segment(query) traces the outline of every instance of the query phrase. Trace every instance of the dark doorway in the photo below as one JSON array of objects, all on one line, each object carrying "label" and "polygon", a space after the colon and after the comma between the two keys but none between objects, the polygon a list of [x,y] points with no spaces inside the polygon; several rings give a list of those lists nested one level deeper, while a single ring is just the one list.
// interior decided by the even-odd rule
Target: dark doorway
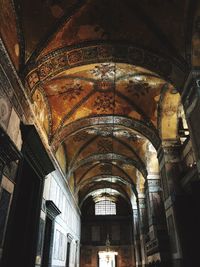
[{"label": "dark doorway", "polygon": [[14,191],[10,214],[6,233],[3,253],[2,258],[1,267],[9,267],[13,266],[28,267],[35,267],[39,225],[44,182],[44,177],[55,169],[46,151],[34,126],[21,124],[21,130],[23,142],[22,150],[21,150],[23,157],[19,164],[17,176],[15,181],[16,183]]},{"label": "dark doorway", "polygon": [[115,255],[115,267],[118,267],[118,257],[119,256]]},{"label": "dark doorway", "polygon": [[41,202],[43,190],[43,182],[26,159],[25,158],[21,164],[21,169],[18,176],[17,184],[15,189],[13,202],[11,208],[11,214],[9,222],[8,227],[7,233],[5,241],[5,246],[2,261],[2,266],[5,267],[16,266],[27,267],[31,267],[35,266],[35,259],[37,246],[37,242],[39,222]]},{"label": "dark doorway", "polygon": [[46,218],[45,231],[44,240],[44,244],[42,258],[42,267],[46,267],[50,266],[51,260],[51,255],[52,239],[52,229],[53,223],[51,219],[47,216]]},{"label": "dark doorway", "polygon": [[67,243],[67,250],[66,263],[66,267],[69,267],[70,257],[70,245],[71,245],[69,241]]}]

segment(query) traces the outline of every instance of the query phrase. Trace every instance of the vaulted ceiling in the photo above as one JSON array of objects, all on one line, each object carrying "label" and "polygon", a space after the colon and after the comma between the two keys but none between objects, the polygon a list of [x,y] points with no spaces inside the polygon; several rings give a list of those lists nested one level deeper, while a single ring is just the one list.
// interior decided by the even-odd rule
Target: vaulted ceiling
[{"label": "vaulted ceiling", "polygon": [[[106,194],[110,196],[120,194],[127,199],[131,198],[133,193],[142,192],[148,173],[158,172],[158,163],[155,154],[163,140],[179,140],[178,125],[178,118],[183,116],[179,92],[181,91],[189,69],[192,63],[197,67],[199,63],[195,58],[198,48],[200,33],[198,21],[198,1],[180,0],[161,1],[157,0],[143,0],[139,1],[127,0],[90,0],[86,1],[40,0],[31,1],[19,0],[12,2],[1,0],[1,7],[3,8],[1,34],[15,66],[22,78],[34,113],[37,119],[37,123],[43,130],[50,148],[68,181],[80,204],[91,194],[96,199]],[[12,27],[7,24],[8,19],[11,23]]]}]

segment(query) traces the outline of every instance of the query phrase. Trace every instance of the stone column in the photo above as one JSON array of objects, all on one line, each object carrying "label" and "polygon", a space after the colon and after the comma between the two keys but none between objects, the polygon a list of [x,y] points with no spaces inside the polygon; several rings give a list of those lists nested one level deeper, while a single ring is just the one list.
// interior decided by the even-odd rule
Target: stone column
[{"label": "stone column", "polygon": [[186,239],[182,241],[184,245],[185,249],[183,247],[183,256],[187,253],[186,265],[190,266],[194,266],[199,265],[199,252],[198,247],[194,244],[199,242],[200,230],[199,226],[200,222],[199,216],[197,216],[197,210],[199,210],[200,196],[200,138],[200,80],[200,67],[196,68],[191,70],[182,92],[181,91],[181,96],[190,135],[190,139],[192,144],[192,148],[195,156],[197,170],[196,171],[196,178],[189,181],[186,189],[189,193],[187,195],[184,199],[185,201],[184,206],[182,210],[182,222],[181,226],[183,226],[183,221],[185,226],[182,230]]},{"label": "stone column", "polygon": [[141,266],[143,267],[147,266],[147,262],[146,247],[146,242],[147,224],[148,224],[147,219],[146,206],[146,202],[145,195],[143,194],[139,194],[137,200],[139,214],[139,233],[140,237],[141,255],[142,259]]},{"label": "stone column", "polygon": [[149,228],[148,238],[146,244],[146,248],[148,260],[149,263],[156,262],[160,262],[160,266],[167,266],[169,263],[169,242],[167,230],[166,220],[164,206],[162,196],[161,183],[160,179],[159,174],[149,174],[147,178],[146,185],[146,194],[148,210],[148,214]]},{"label": "stone column", "polygon": [[0,125],[0,262],[2,261],[1,260],[4,248],[4,243],[10,210],[11,204],[13,198],[13,194],[16,180],[15,180],[18,163],[22,158],[22,156],[13,142],[2,127]]},{"label": "stone column", "polygon": [[134,237],[134,241],[135,255],[135,266],[137,267],[141,267],[142,256],[141,253],[140,239],[139,224],[139,216],[138,207],[136,203],[135,204],[133,208],[133,228],[134,234],[133,232]]},{"label": "stone column", "polygon": [[184,206],[185,201],[186,197],[183,192],[180,181],[181,181],[181,169],[182,171],[181,163],[181,145],[176,140],[168,142],[164,142],[158,156],[160,164],[160,171],[162,183],[163,195],[167,225],[169,235],[170,243],[170,249],[173,266],[184,266],[183,261],[183,253],[186,257],[187,252],[181,253],[184,248],[184,243],[185,235],[183,226],[185,222],[183,214],[185,213]]},{"label": "stone column", "polygon": [[200,174],[200,125],[199,120],[200,122],[200,69],[196,69],[191,71],[186,82],[183,90],[181,93],[181,97],[189,130],[191,139],[192,145],[196,159],[196,162],[198,170],[199,176]]}]

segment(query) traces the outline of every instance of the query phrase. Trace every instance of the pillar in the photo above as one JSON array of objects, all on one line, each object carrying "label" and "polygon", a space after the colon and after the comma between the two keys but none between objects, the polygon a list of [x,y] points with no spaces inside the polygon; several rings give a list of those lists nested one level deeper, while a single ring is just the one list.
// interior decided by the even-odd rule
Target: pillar
[{"label": "pillar", "polygon": [[160,170],[162,182],[163,194],[167,224],[170,241],[170,247],[172,262],[173,267],[191,266],[195,266],[198,262],[197,258],[198,253],[195,253],[196,248],[195,241],[196,235],[195,224],[195,212],[192,199],[192,195],[187,193],[183,189],[181,182],[184,175],[186,175],[182,172],[181,149],[181,144],[175,140],[173,141],[167,141],[162,144],[162,152],[160,152],[158,156],[160,164]]},{"label": "pillar", "polygon": [[[188,184],[187,191],[189,186],[189,192],[185,206],[185,214],[183,211],[183,217],[185,221],[185,229],[182,230],[185,232],[185,240],[184,245],[187,250],[187,255],[186,264],[192,266],[199,265],[199,258],[198,256],[199,252],[197,246],[195,246],[195,243],[199,242],[200,232],[199,226],[200,224],[200,220],[196,213],[199,208],[200,198],[200,135],[200,122],[199,124],[200,116],[200,69],[199,67],[192,70],[189,75],[182,92],[181,91],[181,96],[182,102],[184,109],[190,135],[190,139],[192,144],[192,148],[195,156],[196,164],[196,179],[190,180]],[[182,254],[185,255],[185,253]]]},{"label": "pillar", "polygon": [[141,267],[142,258],[140,242],[140,238],[139,225],[139,215],[137,203],[135,203],[133,207],[133,221],[134,239],[135,258],[135,266],[137,267]]},{"label": "pillar", "polygon": [[161,183],[159,174],[152,173],[148,175],[146,183],[146,189],[145,191],[147,200],[148,212],[149,232],[147,236],[146,249],[147,253],[148,263],[152,263],[159,262],[160,266],[169,266],[170,259],[169,254],[169,241],[166,222],[164,206],[162,196]]},{"label": "pillar", "polygon": [[137,203],[138,207],[139,223],[139,229],[141,253],[142,263],[141,261],[141,266],[143,267],[147,266],[147,262],[146,247],[146,242],[147,224],[148,224],[147,221],[146,204],[145,194],[144,196],[144,194],[138,194]]},{"label": "pillar", "polygon": [[200,133],[200,126],[199,122],[200,118],[200,69],[196,69],[191,71],[186,82],[183,90],[181,93],[181,97],[189,130],[193,149],[196,158],[196,162],[198,170],[199,175],[200,173],[200,137],[199,139]]}]

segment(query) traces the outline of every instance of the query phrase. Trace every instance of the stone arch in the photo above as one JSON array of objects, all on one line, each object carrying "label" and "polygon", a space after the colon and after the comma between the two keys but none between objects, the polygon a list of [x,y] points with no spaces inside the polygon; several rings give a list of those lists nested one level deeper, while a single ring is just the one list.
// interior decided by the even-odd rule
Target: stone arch
[{"label": "stone arch", "polygon": [[94,154],[85,159],[82,160],[78,162],[73,166],[71,170],[69,170],[69,174],[73,172],[77,169],[84,165],[86,165],[90,163],[101,161],[105,162],[109,161],[113,161],[113,160],[121,162],[132,165],[133,166],[140,171],[143,175],[145,177],[147,176],[147,172],[143,165],[142,167],[141,164],[141,163],[132,159],[118,154],[108,153],[106,154]]},{"label": "stone arch", "polygon": [[63,71],[74,67],[94,63],[103,63],[107,62],[124,63],[140,66],[145,68],[160,75],[164,80],[172,82],[177,87],[181,86],[184,82],[185,74],[180,65],[174,62],[172,58],[167,58],[163,56],[144,48],[139,47],[135,45],[121,42],[117,43],[100,41],[98,42],[89,42],[78,44],[74,46],[69,46],[58,49],[46,55],[37,61],[31,63],[26,69],[26,79],[29,89],[31,90],[41,82],[49,79]]},{"label": "stone arch", "polygon": [[70,123],[67,127],[63,127],[54,137],[50,145],[52,145],[55,150],[59,145],[65,139],[69,136],[78,132],[84,129],[87,129],[92,127],[93,126],[110,126],[114,125],[123,127],[137,132],[148,139],[153,145],[156,149],[158,149],[160,145],[161,141],[156,130],[152,128],[144,122],[126,117],[120,116],[109,116],[111,115],[105,116],[106,115],[103,116],[89,117]]}]

